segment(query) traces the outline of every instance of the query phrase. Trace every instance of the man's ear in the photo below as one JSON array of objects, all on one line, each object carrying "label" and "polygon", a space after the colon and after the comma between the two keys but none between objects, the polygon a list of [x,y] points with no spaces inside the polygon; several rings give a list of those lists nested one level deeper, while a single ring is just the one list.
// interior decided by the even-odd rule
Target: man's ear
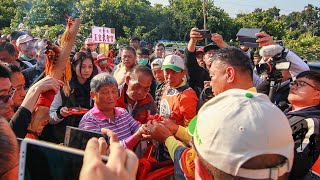
[{"label": "man's ear", "polygon": [[235,73],[236,73],[234,68],[230,66],[226,68],[225,73],[227,81],[228,82],[233,82],[235,78]]},{"label": "man's ear", "polygon": [[90,91],[90,96],[94,101],[95,99],[95,93],[92,91]]}]

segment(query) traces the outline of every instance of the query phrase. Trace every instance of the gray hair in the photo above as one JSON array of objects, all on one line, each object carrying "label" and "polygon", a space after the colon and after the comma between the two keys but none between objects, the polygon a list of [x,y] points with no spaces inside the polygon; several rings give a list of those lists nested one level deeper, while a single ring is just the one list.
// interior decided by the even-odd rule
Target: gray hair
[{"label": "gray hair", "polygon": [[274,45],[265,46],[261,48],[259,52],[260,56],[265,57],[273,57],[278,54],[282,52],[283,48],[283,47],[277,44],[272,44]]},{"label": "gray hair", "polygon": [[115,78],[109,74],[107,73],[101,73],[93,77],[90,83],[90,85],[91,91],[96,92],[97,92],[104,86],[110,86],[114,85],[114,86],[118,87],[118,84]]}]

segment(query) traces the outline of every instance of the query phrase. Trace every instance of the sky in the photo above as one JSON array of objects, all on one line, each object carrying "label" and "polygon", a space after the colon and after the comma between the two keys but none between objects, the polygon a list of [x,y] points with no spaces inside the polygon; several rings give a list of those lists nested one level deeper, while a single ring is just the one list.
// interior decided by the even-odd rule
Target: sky
[{"label": "sky", "polygon": [[[264,10],[275,6],[279,9],[281,10],[279,14],[288,14],[294,11],[302,11],[306,5],[311,4],[320,7],[320,0],[214,0],[214,4],[219,7],[223,9],[232,17],[236,17],[236,14],[241,13],[248,13],[252,12],[255,8],[260,8]],[[168,0],[149,0],[152,4],[157,3],[161,4],[168,5]]]}]

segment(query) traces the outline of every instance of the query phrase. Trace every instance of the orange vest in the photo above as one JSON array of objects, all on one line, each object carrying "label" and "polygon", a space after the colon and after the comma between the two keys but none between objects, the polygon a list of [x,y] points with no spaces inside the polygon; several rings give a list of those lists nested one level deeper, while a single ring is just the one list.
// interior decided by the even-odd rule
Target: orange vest
[{"label": "orange vest", "polygon": [[184,85],[184,86],[178,88],[174,88],[166,87],[165,88],[164,92],[163,92],[160,104],[160,115],[165,116],[163,117],[169,118],[176,121],[176,124],[186,127],[189,123],[192,118],[196,115],[196,107],[198,102],[198,98],[194,90],[188,85]]}]

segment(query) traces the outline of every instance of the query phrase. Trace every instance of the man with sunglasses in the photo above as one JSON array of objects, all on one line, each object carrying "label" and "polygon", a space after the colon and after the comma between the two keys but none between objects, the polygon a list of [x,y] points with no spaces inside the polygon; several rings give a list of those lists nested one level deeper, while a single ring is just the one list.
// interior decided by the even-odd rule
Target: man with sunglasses
[{"label": "man with sunglasses", "polygon": [[14,93],[15,90],[12,88],[10,80],[10,71],[7,67],[2,64],[0,64],[0,114],[4,116],[7,120],[11,119],[14,114],[13,108],[13,104],[12,97]]},{"label": "man with sunglasses", "polygon": [[288,96],[288,100],[291,104],[288,109],[285,110],[285,113],[288,119],[292,129],[293,133],[293,138],[295,142],[295,152],[293,168],[291,174],[291,179],[299,179],[304,177],[309,171],[311,167],[317,159],[319,155],[320,149],[320,138],[319,134],[320,114],[320,73],[312,71],[304,71],[297,75],[296,81],[291,82],[290,87],[290,91]]}]

